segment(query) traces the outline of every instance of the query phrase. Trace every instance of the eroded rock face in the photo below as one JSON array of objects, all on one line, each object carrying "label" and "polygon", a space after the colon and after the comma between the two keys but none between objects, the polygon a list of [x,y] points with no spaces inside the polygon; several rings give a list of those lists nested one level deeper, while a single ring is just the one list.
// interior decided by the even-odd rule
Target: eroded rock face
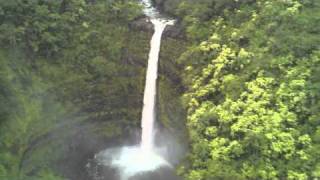
[{"label": "eroded rock face", "polygon": [[175,25],[166,27],[166,28],[163,35],[166,37],[169,37],[177,39],[185,39],[185,33],[183,28],[178,21]]}]

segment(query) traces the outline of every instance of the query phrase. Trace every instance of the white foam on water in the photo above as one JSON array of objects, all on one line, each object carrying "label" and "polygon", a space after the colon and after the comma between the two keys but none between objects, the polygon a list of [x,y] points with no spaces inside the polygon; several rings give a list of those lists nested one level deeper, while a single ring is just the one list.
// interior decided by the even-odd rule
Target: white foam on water
[{"label": "white foam on water", "polygon": [[96,158],[100,164],[118,169],[121,180],[128,180],[130,177],[148,172],[154,171],[162,167],[172,167],[163,157],[160,150],[151,151],[147,151],[143,150],[140,146],[127,146],[129,147],[124,147],[112,149],[109,149],[100,153],[96,155]]}]

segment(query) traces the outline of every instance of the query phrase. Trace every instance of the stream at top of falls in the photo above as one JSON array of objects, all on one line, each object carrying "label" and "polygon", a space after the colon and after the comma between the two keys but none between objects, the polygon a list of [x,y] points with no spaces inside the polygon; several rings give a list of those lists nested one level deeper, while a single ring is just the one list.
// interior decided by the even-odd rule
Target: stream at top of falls
[{"label": "stream at top of falls", "polygon": [[[149,0],[142,0],[141,2],[144,7],[144,13],[151,21],[154,27],[154,33],[150,42],[150,49],[146,77],[144,93],[143,105],[141,123],[141,129],[142,131],[140,144],[133,146],[127,146],[116,148],[110,148],[95,155],[95,160],[97,161],[98,165],[107,167],[114,169],[118,172],[118,178],[113,178],[116,179],[126,180],[137,179],[143,179],[152,180],[142,175],[154,172],[160,169],[172,169],[172,166],[168,159],[169,159],[167,147],[157,147],[154,142],[155,140],[155,108],[157,88],[158,66],[162,35],[167,25],[174,25],[174,21],[163,16],[154,8]],[[109,180],[113,179],[108,175],[95,174],[94,180]],[[177,178],[170,178],[169,176],[176,177],[173,175],[163,175],[165,176],[158,175],[159,180],[164,179],[168,180]],[[167,173],[165,170],[159,173]],[[158,179],[153,176],[152,179]],[[87,166],[91,166],[90,162]]]}]

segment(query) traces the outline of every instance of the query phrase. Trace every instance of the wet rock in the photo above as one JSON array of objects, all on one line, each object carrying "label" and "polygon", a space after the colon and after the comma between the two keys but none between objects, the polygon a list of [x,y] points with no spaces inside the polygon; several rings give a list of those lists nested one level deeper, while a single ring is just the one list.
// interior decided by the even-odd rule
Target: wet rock
[{"label": "wet rock", "polygon": [[179,22],[178,21],[175,25],[171,26],[167,26],[165,30],[163,35],[166,37],[169,37],[177,39],[185,39],[186,37],[185,38],[185,33],[183,28]]},{"label": "wet rock", "polygon": [[129,27],[135,30],[143,31],[148,32],[153,32],[153,25],[148,17],[144,16],[143,16],[139,18],[130,23]]},{"label": "wet rock", "polygon": [[[143,16],[135,20],[131,23],[130,22],[130,27],[131,29],[141,31],[153,33],[154,29],[153,25],[148,17]],[[164,32],[163,36],[166,37],[181,39],[183,39],[185,38],[185,34],[184,30],[182,26],[178,21],[175,25],[171,25],[167,26]]]}]

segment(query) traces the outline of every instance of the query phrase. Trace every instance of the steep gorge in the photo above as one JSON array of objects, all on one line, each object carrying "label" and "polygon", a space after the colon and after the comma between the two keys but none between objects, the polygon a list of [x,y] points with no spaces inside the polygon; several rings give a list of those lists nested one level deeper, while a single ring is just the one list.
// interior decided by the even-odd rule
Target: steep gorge
[{"label": "steep gorge", "polygon": [[[10,92],[10,97],[1,95],[3,106],[8,105],[17,112],[16,120],[12,120],[13,117],[8,117],[1,122],[7,129],[1,133],[1,137],[5,137],[1,145],[0,160],[5,163],[0,165],[0,175],[6,179],[18,178],[29,179],[65,178],[80,180],[86,180],[90,178],[86,169],[87,160],[93,158],[94,154],[106,148],[122,144],[133,144],[139,140],[140,124],[144,78],[151,32],[128,26],[134,19],[127,20],[121,23],[110,20],[109,24],[101,24],[101,20],[105,16],[97,14],[104,9],[97,4],[82,8],[88,11],[88,17],[96,13],[95,19],[86,19],[86,22],[79,21],[79,27],[75,29],[69,43],[69,47],[52,56],[42,56],[43,50],[25,53],[23,41],[19,42],[19,47],[7,43],[1,51],[2,74],[2,86],[9,89],[18,89]],[[184,123],[182,118],[184,114],[179,98],[182,89],[179,84],[179,78],[171,75],[179,75],[180,68],[175,61],[185,46],[183,40],[165,36],[161,56],[158,102],[158,116],[161,127],[175,136],[184,137]],[[19,128],[18,123],[22,124],[21,131],[17,135],[14,129]],[[12,133],[16,134],[16,143],[11,143]],[[2,37],[1,42],[4,43],[8,41]],[[29,8],[38,7],[33,3]],[[34,22],[33,18],[27,21]],[[118,42],[113,44],[109,41]],[[10,152],[9,149],[16,149]],[[80,35],[82,39],[79,43]],[[174,126],[178,128],[168,128]],[[124,19],[129,17],[120,17]]]}]

